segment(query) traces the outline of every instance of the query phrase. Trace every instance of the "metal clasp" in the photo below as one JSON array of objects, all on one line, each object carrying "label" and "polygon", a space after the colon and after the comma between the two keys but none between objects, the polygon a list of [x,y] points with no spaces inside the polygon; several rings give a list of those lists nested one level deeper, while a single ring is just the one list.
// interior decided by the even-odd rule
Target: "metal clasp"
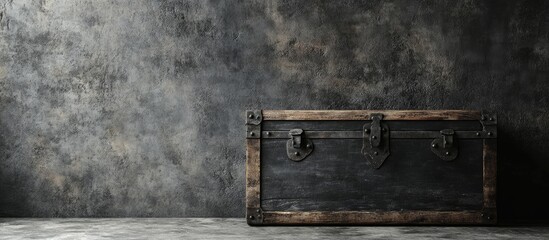
[{"label": "metal clasp", "polygon": [[441,137],[433,140],[431,144],[431,150],[439,157],[445,161],[451,161],[457,158],[458,154],[458,147],[454,140],[454,135],[455,133],[453,129],[445,129],[440,131]]},{"label": "metal clasp", "polygon": [[301,148],[301,143],[303,131],[302,129],[291,129],[289,133],[291,137],[292,143],[293,148]]},{"label": "metal clasp", "polygon": [[287,142],[287,154],[289,159],[293,161],[300,161],[302,160],[312,153],[314,146],[312,140],[305,138],[304,130],[300,129],[292,129],[289,131],[289,135],[290,139]]},{"label": "metal clasp", "polygon": [[378,113],[371,114],[371,123],[368,123],[363,126],[363,144],[362,153],[366,158],[372,167],[376,169],[380,168],[386,158],[390,155],[389,146],[389,128],[387,124],[381,122],[383,115]]},{"label": "metal clasp", "polygon": [[441,133],[443,141],[443,147],[444,149],[451,148],[451,145],[452,147],[454,141],[453,140],[454,130],[450,129],[443,129],[445,130],[441,130]]}]

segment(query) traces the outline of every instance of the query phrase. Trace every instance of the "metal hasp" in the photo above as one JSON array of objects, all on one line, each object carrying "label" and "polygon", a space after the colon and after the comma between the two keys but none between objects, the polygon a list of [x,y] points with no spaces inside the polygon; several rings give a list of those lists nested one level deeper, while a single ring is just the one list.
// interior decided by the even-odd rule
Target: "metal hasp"
[{"label": "metal hasp", "polygon": [[440,137],[433,140],[431,144],[431,148],[432,152],[445,161],[451,161],[456,159],[458,155],[458,144],[454,140],[454,135],[455,133],[453,129],[445,129],[440,131],[441,135]]},{"label": "metal hasp", "polygon": [[383,115],[378,113],[370,115],[371,122],[364,125],[363,128],[363,144],[362,153],[373,168],[379,169],[385,160],[390,154],[389,147],[389,140],[390,136],[389,132],[389,128],[387,124],[381,122]]},{"label": "metal hasp", "polygon": [[289,131],[289,135],[290,139],[287,142],[287,146],[286,146],[288,158],[293,161],[301,161],[305,158],[312,153],[314,147],[313,142],[309,139],[305,138],[304,130],[300,129],[293,129]]}]

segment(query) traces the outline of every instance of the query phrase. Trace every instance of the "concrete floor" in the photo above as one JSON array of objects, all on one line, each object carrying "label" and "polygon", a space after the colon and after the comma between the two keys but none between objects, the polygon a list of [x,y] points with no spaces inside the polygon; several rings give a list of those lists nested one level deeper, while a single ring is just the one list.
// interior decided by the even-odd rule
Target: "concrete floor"
[{"label": "concrete floor", "polygon": [[163,218],[159,219],[143,218],[133,218],[101,219],[90,218],[82,219],[13,219],[5,218],[0,220],[0,239],[163,239],[252,239],[256,240],[265,239],[393,239],[514,239],[549,239],[549,227],[393,227],[273,227],[249,227],[243,219],[197,218]]}]

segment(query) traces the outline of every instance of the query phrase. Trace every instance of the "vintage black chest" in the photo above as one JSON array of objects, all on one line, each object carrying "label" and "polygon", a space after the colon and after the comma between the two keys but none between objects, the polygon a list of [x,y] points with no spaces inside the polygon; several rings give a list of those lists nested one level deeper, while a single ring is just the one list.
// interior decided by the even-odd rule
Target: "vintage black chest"
[{"label": "vintage black chest", "polygon": [[255,110],[246,112],[247,139],[246,200],[248,225],[350,224],[496,224],[496,173],[497,119],[495,115],[479,111],[457,110],[343,110],[339,111],[291,110]]}]

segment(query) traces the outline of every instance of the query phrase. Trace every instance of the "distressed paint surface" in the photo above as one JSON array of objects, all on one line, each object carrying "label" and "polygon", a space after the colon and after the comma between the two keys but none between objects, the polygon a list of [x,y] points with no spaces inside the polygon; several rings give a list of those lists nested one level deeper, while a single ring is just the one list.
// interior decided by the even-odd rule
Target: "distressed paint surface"
[{"label": "distressed paint surface", "polygon": [[244,109],[486,109],[498,112],[499,163],[498,192],[500,215],[503,221],[523,221],[546,220],[549,215],[549,197],[545,191],[549,186],[549,120],[549,81],[549,3],[545,1],[193,1],[108,1],[0,0],[0,216],[74,217],[145,216],[163,217],[172,216],[244,216],[245,178]]},{"label": "distressed paint surface", "polygon": [[390,141],[391,148],[390,155],[379,169],[374,169],[369,165],[361,152],[363,139],[314,139],[315,148],[312,154],[302,161],[296,162],[289,160],[286,154],[286,140],[278,139],[274,140],[262,140],[261,187],[261,208],[266,211],[390,211],[423,210],[455,211],[464,210],[480,210],[482,206],[482,140],[459,140],[460,156],[452,162],[444,162],[430,151],[430,139],[394,139]]}]

